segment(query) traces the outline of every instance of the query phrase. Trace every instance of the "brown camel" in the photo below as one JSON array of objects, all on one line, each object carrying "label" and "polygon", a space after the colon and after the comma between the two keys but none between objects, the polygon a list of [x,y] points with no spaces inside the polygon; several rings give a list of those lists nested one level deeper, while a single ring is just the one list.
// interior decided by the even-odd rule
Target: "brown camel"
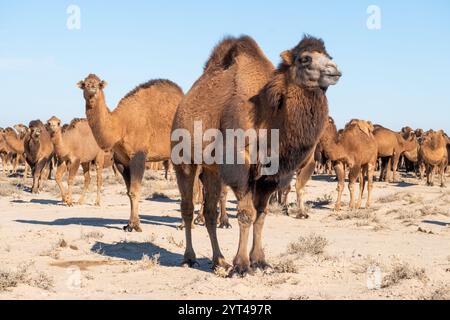
[{"label": "brown camel", "polygon": [[1,128],[0,129],[0,158],[2,161],[2,170],[4,175],[6,175],[7,169],[9,166],[10,158],[9,160],[9,155],[10,151],[6,144],[5,138],[4,137],[5,133],[5,129]]},{"label": "brown camel", "polygon": [[49,133],[42,122],[39,120],[29,122],[29,132],[26,137],[24,143],[26,160],[32,171],[33,180],[32,189],[32,193],[38,193],[43,186],[43,184],[47,179],[51,170],[51,162],[54,150],[53,144]]},{"label": "brown camel", "polygon": [[[314,151],[327,119],[328,107],[325,92],[329,85],[335,84],[341,75],[325,48],[322,40],[307,36],[294,48],[281,53],[283,61],[276,70],[254,40],[247,36],[236,38],[227,38],[217,45],[205,66],[203,74],[195,83],[181,103],[174,120],[173,130],[178,129],[188,130],[193,137],[194,129],[194,121],[201,121],[202,130],[214,129],[219,130],[224,136],[227,129],[253,129],[264,136],[262,129],[279,130],[279,150],[275,145],[273,151],[280,166],[274,175],[265,175],[261,164],[229,164],[207,163],[200,161],[202,168],[201,180],[205,189],[205,220],[213,251],[213,269],[217,266],[229,267],[220,250],[216,234],[217,216],[217,204],[220,198],[222,182],[231,187],[238,200],[238,218],[240,234],[238,251],[234,259],[232,272],[243,275],[255,268],[268,268],[262,246],[262,233],[268,200],[272,193],[287,186],[290,182],[296,170],[307,162]],[[181,212],[185,224],[186,246],[183,264],[191,266],[196,265],[196,256],[192,245],[191,224],[193,217],[192,189],[198,164],[193,164],[193,156],[183,152],[184,163],[174,165],[181,197]],[[253,224],[253,246],[249,256],[247,249],[250,228]],[[244,150],[225,150],[234,154],[239,153],[248,159],[248,148]],[[226,147],[225,139],[218,147]],[[210,143],[204,143],[203,148],[208,148]],[[174,141],[173,148],[178,143]]]},{"label": "brown camel", "polygon": [[123,230],[130,231],[135,230],[140,232],[139,204],[141,185],[145,169],[146,161],[155,162],[169,160],[171,155],[170,140],[171,124],[178,105],[184,95],[180,87],[169,80],[152,80],[137,87],[125,96],[119,103],[117,108],[111,113],[107,107],[103,90],[106,86],[106,82],[99,79],[96,75],[91,74],[78,83],[78,87],[83,90],[86,103],[86,115],[95,138],[101,148],[114,151],[116,164],[124,179],[131,205],[131,212],[128,224]]},{"label": "brown camel", "polygon": [[380,181],[390,181],[390,171],[393,170],[392,177],[392,182],[396,182],[397,170],[400,156],[406,152],[412,152],[419,147],[413,131],[399,133],[380,126],[376,126],[373,133],[378,145],[378,157],[388,159],[383,163],[384,167],[381,168]]},{"label": "brown camel", "polygon": [[441,177],[441,187],[445,187],[445,171],[448,164],[447,140],[445,137],[443,130],[437,131],[437,132],[431,130],[424,134],[422,141],[420,145],[419,153],[419,157],[426,167],[427,185],[432,186],[434,185],[434,171],[437,170]]},{"label": "brown camel", "polygon": [[28,171],[28,167],[25,160],[25,152],[24,141],[28,131],[28,128],[22,124],[14,125],[14,129],[9,127],[5,129],[4,134],[4,139],[7,147],[10,151],[11,157],[14,156],[15,158],[13,165],[12,173],[15,174],[20,163],[23,163],[25,167],[24,178],[27,177]]},{"label": "brown camel", "polygon": [[[366,204],[366,208],[369,208],[371,200],[371,193],[373,185],[373,179],[377,158],[377,144],[373,134],[373,127],[371,123],[366,121],[354,119],[348,123],[342,133],[338,134],[335,124],[332,118],[330,117],[324,134],[321,138],[321,144],[326,155],[331,161],[335,162],[335,169],[338,181],[338,195],[335,210],[338,211],[341,209],[341,199],[345,181],[345,172],[344,165],[349,169],[349,173],[348,177],[349,181],[348,187],[350,192],[350,209],[360,209],[362,202],[362,197],[365,185],[365,177],[367,177],[368,185],[368,195]],[[355,206],[354,185],[359,176],[360,180],[360,188],[359,199]]]},{"label": "brown camel", "polygon": [[[60,119],[53,116],[47,122],[47,127],[50,133],[51,140],[54,146],[54,152],[58,159],[55,179],[60,191],[63,202],[69,206],[73,206],[72,193],[72,189],[75,177],[80,165],[82,166],[84,177],[84,185],[82,193],[78,203],[83,205],[85,198],[85,194],[89,187],[90,181],[90,166],[93,161],[95,163],[97,174],[97,195],[95,205],[99,206],[101,200],[102,172],[105,160],[108,156],[98,145],[95,140],[89,125],[85,119],[74,119],[63,134]],[[62,184],[62,179],[66,169],[68,172],[68,191],[66,193]]]}]

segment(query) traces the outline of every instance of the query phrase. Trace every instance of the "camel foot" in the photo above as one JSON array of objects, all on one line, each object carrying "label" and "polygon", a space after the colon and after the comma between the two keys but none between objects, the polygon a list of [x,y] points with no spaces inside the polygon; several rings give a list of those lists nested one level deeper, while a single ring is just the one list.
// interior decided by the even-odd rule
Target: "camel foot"
[{"label": "camel foot", "polygon": [[223,257],[217,259],[213,262],[213,266],[212,269],[215,270],[218,268],[222,268],[226,270],[226,271],[230,271],[232,267],[229,263],[227,263]]},{"label": "camel foot", "polygon": [[236,257],[229,275],[231,277],[239,276],[237,277],[244,277],[248,275],[253,275],[254,273],[252,268],[251,267],[248,259],[244,259],[239,257]]},{"label": "camel foot", "polygon": [[218,228],[223,229],[231,229],[232,227],[232,225],[227,221],[223,221],[225,222],[220,222],[219,226],[218,227]]},{"label": "camel foot", "polygon": [[289,216],[289,214],[288,207],[286,206],[282,208],[282,214],[288,216]]},{"label": "camel foot", "polygon": [[297,214],[295,218],[298,219],[308,219],[309,217],[310,216],[306,213],[304,212],[301,212],[297,213]]},{"label": "camel foot", "polygon": [[264,260],[260,260],[262,261],[256,261],[251,263],[251,266],[254,271],[259,270],[260,270],[266,273],[270,273],[273,271],[273,267],[268,263]]},{"label": "camel foot", "polygon": [[101,202],[100,201],[96,201],[94,204],[94,206],[100,207],[101,206]]},{"label": "camel foot", "polygon": [[137,232],[142,232],[142,230],[139,225],[131,226],[133,225],[128,224],[122,228],[126,232],[132,232],[134,230]]},{"label": "camel foot", "polygon": [[181,266],[183,267],[187,267],[191,268],[198,267],[200,266],[198,262],[197,262],[195,258],[191,259],[186,259],[186,258],[182,261]]}]

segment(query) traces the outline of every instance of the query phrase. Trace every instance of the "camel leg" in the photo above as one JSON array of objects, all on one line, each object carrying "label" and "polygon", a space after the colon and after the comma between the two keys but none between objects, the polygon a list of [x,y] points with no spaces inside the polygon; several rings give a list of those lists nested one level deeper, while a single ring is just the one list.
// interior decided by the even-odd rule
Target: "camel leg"
[{"label": "camel leg", "polygon": [[84,180],[84,184],[83,188],[82,193],[78,201],[78,204],[82,205],[85,201],[85,195],[89,188],[89,186],[91,181],[90,172],[90,162],[86,162],[81,164],[83,170]]},{"label": "camel leg", "polygon": [[359,196],[356,208],[359,209],[361,208],[363,195],[366,181],[365,180],[365,176],[367,175],[368,169],[368,165],[364,165],[362,169],[361,170],[359,177]]},{"label": "camel leg", "polygon": [[65,172],[66,172],[67,166],[66,162],[62,162],[58,165],[57,170],[55,176],[55,180],[60,190],[61,197],[63,202],[65,202],[66,196],[64,188],[62,182],[63,177]]},{"label": "camel leg", "polygon": [[197,166],[193,165],[178,165],[174,166],[176,175],[177,182],[181,197],[181,203],[180,207],[185,231],[186,245],[183,262],[182,265],[192,267],[198,264],[196,260],[196,257],[192,242],[192,230],[194,210],[194,199],[193,195],[194,191],[194,182],[196,178],[197,170]]},{"label": "camel leg", "polygon": [[196,170],[197,170],[195,176],[193,187],[193,197],[194,205],[196,204],[200,204],[200,209],[197,216],[194,220],[193,222],[194,224],[203,225],[205,224],[204,213],[204,189],[200,178],[202,173],[202,169],[199,165]]},{"label": "camel leg", "polygon": [[446,178],[445,175],[447,160],[446,161],[443,165],[441,165],[440,169],[441,183],[441,187],[444,188],[445,188],[445,184],[446,180],[445,182]]},{"label": "camel leg", "polygon": [[254,206],[252,191],[243,194],[239,192],[235,192],[238,199],[238,219],[240,232],[239,239],[239,244],[237,253],[233,261],[233,269],[232,273],[238,274],[242,276],[253,272],[250,268],[250,263],[247,246],[248,246],[249,233],[251,225],[255,222],[256,218],[256,210]]},{"label": "camel leg", "polygon": [[373,187],[373,178],[375,174],[375,164],[368,164],[367,169],[367,178],[368,190],[368,194],[365,208],[367,209],[370,207],[372,191]]},{"label": "camel leg", "polygon": [[432,169],[434,169],[431,165],[427,165],[426,169],[427,183],[428,186],[434,186],[433,172],[434,170]]},{"label": "camel leg", "polygon": [[228,229],[233,227],[231,225],[229,222],[229,218],[226,209],[226,208],[228,189],[226,185],[222,185],[221,187],[220,200],[220,211],[219,224],[219,228],[224,228]]},{"label": "camel leg", "polygon": [[335,206],[335,211],[340,211],[341,209],[341,205],[342,193],[344,189],[345,183],[345,171],[343,163],[339,162],[338,161],[335,165],[335,170],[338,182],[338,186],[337,189],[338,193],[337,200]]},{"label": "camel leg", "polygon": [[51,168],[50,169],[50,164],[47,159],[44,165],[44,167],[41,172],[39,180],[38,189],[40,191],[42,190],[49,177]]},{"label": "camel leg", "polygon": [[355,207],[355,198],[354,191],[355,193],[354,186],[356,181],[361,172],[361,168],[358,164],[353,167],[349,168],[349,173],[348,177],[349,177],[348,187],[350,194],[350,202],[349,206],[351,210],[356,208]]},{"label": "camel leg", "polygon": [[100,206],[101,204],[101,193],[102,189],[103,177],[104,159],[105,157],[103,152],[100,152],[99,157],[98,155],[95,163],[96,167],[97,191],[96,200],[94,205],[96,206]]},{"label": "camel leg", "polygon": [[297,205],[298,211],[296,217],[297,219],[306,218],[310,216],[307,214],[303,199],[305,192],[304,190],[307,183],[310,179],[314,171],[315,165],[313,158],[311,158],[309,162],[301,169],[297,171],[297,177],[295,186],[296,190],[297,200]]},{"label": "camel leg", "polygon": [[222,186],[221,179],[218,173],[214,173],[209,171],[203,170],[201,178],[205,191],[204,205],[205,223],[211,243],[213,254],[213,269],[220,267],[227,269],[231,267],[225,260],[219,246],[217,235],[217,226],[218,212],[217,208],[222,192]]},{"label": "camel leg", "polygon": [[386,173],[385,182],[391,182],[391,171],[393,159],[394,156],[390,157],[389,157],[386,167]]},{"label": "camel leg", "polygon": [[32,170],[33,180],[32,189],[32,193],[36,194],[37,193],[39,192],[39,189],[41,177],[42,172],[45,166],[45,160],[41,160],[36,164]]},{"label": "camel leg", "polygon": [[397,172],[399,161],[400,156],[399,154],[395,154],[393,158],[393,162],[392,173],[393,177],[392,178],[392,182],[395,183],[397,182]]},{"label": "camel leg", "polygon": [[129,172],[129,190],[128,194],[130,201],[131,207],[131,211],[130,218],[128,224],[124,228],[125,231],[131,232],[134,230],[138,232],[142,232],[142,229],[140,227],[139,208],[140,192],[143,178],[145,171],[146,154],[142,152],[137,152],[134,156],[130,161],[128,166]]},{"label": "camel leg", "polygon": [[80,165],[80,161],[79,160],[75,160],[75,161],[69,164],[68,172],[69,172],[67,184],[68,184],[68,190],[67,192],[65,201],[68,206],[73,206],[72,191],[74,180],[78,171]]},{"label": "camel leg", "polygon": [[273,190],[268,190],[263,187],[258,187],[257,184],[256,195],[256,218],[253,224],[253,241],[252,248],[250,252],[250,260],[251,266],[253,270],[258,269],[265,270],[273,268],[266,262],[262,242],[262,236],[264,223],[267,212],[267,205],[271,194]]}]

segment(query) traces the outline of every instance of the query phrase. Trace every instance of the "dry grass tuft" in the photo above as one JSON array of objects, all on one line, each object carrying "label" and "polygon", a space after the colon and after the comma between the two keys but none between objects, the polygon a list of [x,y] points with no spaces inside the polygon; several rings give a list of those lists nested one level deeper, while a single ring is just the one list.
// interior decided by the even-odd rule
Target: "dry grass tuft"
[{"label": "dry grass tuft", "polygon": [[295,262],[291,259],[285,259],[278,261],[274,266],[274,270],[278,273],[298,273],[298,268],[295,264]]},{"label": "dry grass tuft", "polygon": [[421,300],[440,300],[438,301],[446,300],[450,300],[450,289],[449,285],[446,284],[439,286],[437,289],[433,290],[430,294],[425,296],[425,295],[420,297]]},{"label": "dry grass tuft", "polygon": [[137,263],[137,269],[141,271],[145,271],[150,270],[160,265],[160,254],[156,254],[151,257],[145,254],[143,254],[142,258]]},{"label": "dry grass tuft", "polygon": [[93,240],[97,240],[102,239],[104,235],[102,232],[96,231],[91,231],[86,233],[81,230],[81,232],[80,239],[84,240],[88,242],[93,239]]},{"label": "dry grass tuft", "polygon": [[397,284],[403,280],[417,279],[424,282],[428,279],[424,268],[415,268],[411,267],[408,263],[404,262],[396,262],[392,264],[391,269],[387,275],[383,279],[382,284],[382,288],[386,288]]},{"label": "dry grass tuft", "polygon": [[49,290],[53,288],[53,279],[46,274],[41,272],[34,277],[31,272],[30,269],[34,262],[27,262],[19,265],[14,271],[10,270],[0,270],[0,292],[8,291],[8,289],[16,287],[20,284],[25,284],[46,290]]},{"label": "dry grass tuft", "polygon": [[306,237],[301,237],[295,242],[290,243],[288,247],[288,253],[297,255],[302,256],[306,254],[315,255],[319,255],[324,253],[324,249],[328,244],[328,240],[321,236],[313,233]]},{"label": "dry grass tuft", "polygon": [[177,242],[173,236],[174,235],[169,235],[167,239],[170,244],[174,245],[179,248],[183,248],[184,246],[184,241],[182,240],[178,242]]},{"label": "dry grass tuft", "polygon": [[214,269],[214,273],[217,277],[221,278],[225,278],[229,277],[229,273],[228,270],[223,267],[219,266],[218,266]]}]

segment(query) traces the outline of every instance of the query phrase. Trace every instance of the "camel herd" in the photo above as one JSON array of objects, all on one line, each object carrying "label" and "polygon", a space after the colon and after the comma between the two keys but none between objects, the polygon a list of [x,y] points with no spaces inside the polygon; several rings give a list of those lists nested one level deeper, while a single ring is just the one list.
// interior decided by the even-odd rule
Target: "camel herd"
[{"label": "camel herd", "polygon": [[[96,205],[101,205],[102,169],[110,167],[122,175],[130,202],[130,217],[124,231],[141,231],[139,215],[139,202],[144,173],[150,162],[163,162],[167,169],[175,143],[170,134],[180,128],[194,134],[194,122],[202,121],[203,130],[214,129],[224,133],[227,129],[279,130],[279,144],[276,151],[279,159],[279,167],[276,174],[265,176],[263,163],[226,164],[194,161],[194,153],[187,152],[184,156],[192,161],[173,165],[181,198],[180,206],[186,240],[186,248],[183,264],[191,267],[197,264],[192,239],[195,200],[200,195],[202,208],[196,220],[204,222],[210,238],[213,254],[213,268],[222,267],[241,275],[270,267],[264,256],[262,232],[268,204],[276,198],[287,213],[287,196],[294,175],[299,219],[307,216],[303,201],[304,187],[313,174],[334,169],[338,184],[335,210],[339,212],[347,173],[350,196],[349,210],[361,208],[366,182],[368,192],[366,208],[370,206],[376,169],[380,171],[379,181],[396,182],[398,166],[402,165],[422,178],[426,175],[427,185],[433,185],[435,174],[439,174],[441,186],[445,186],[445,171],[449,164],[450,138],[442,131],[403,128],[399,133],[364,120],[352,119],[339,131],[329,113],[326,91],[340,80],[341,73],[328,53],[322,40],[306,35],[297,46],[281,53],[281,63],[276,67],[271,63],[254,40],[247,36],[226,38],[214,48],[200,77],[186,94],[174,83],[168,80],[153,80],[140,85],[126,95],[112,112],[107,106],[104,93],[107,83],[94,74],[90,74],[76,85],[83,91],[86,119],[74,119],[69,125],[62,125],[61,120],[54,116],[44,123],[39,120],[31,121],[28,127],[22,124],[0,130],[0,153],[4,175],[15,173],[20,163],[25,165],[24,177],[28,177],[28,166],[33,178],[31,192],[38,193],[55,170],[55,180],[60,190],[62,201],[69,206],[73,206],[72,191],[75,177],[81,164],[84,176],[84,187],[78,203],[83,203],[90,183],[90,169],[93,164],[97,171],[97,192]],[[232,266],[226,262],[221,252],[216,228],[229,226],[225,208],[227,188],[231,188],[237,199],[239,234],[238,248]],[[253,234],[251,251],[247,249],[251,229]],[[67,191],[61,182],[67,170]],[[359,180],[359,196],[355,196],[355,184]]]}]

